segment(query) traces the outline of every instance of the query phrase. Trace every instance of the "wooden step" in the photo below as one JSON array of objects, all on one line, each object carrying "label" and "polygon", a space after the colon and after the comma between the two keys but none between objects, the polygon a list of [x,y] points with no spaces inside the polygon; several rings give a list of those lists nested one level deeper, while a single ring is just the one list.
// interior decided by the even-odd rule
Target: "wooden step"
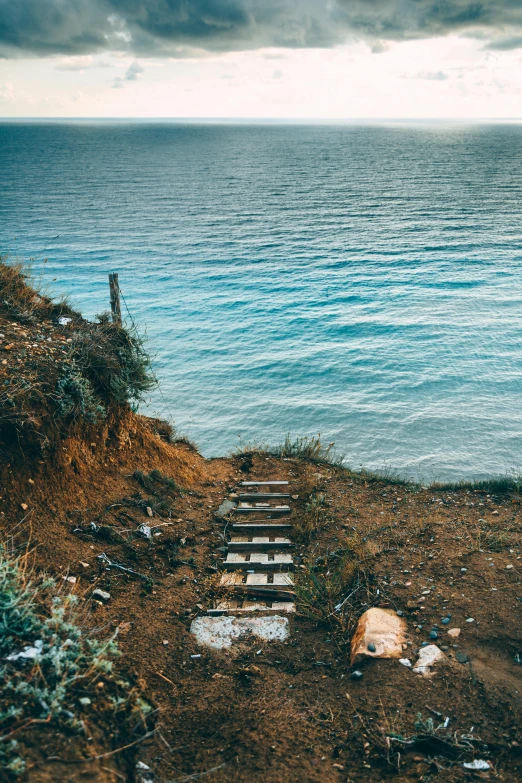
[{"label": "wooden step", "polygon": [[212,615],[260,612],[295,612],[295,604],[291,601],[260,601],[238,600],[224,600],[217,603],[215,608],[208,610],[207,614]]},{"label": "wooden step", "polygon": [[288,532],[292,529],[293,525],[288,523],[283,523],[260,521],[259,522],[245,523],[236,523],[232,524],[231,528],[233,532],[245,532],[246,534],[253,533],[256,531],[261,531],[266,534],[270,535],[271,532]]},{"label": "wooden step", "polygon": [[237,514],[251,514],[256,513],[267,514],[271,514],[279,516],[291,514],[291,510],[289,506],[271,506],[267,505],[245,506],[238,506],[232,510],[232,513]]},{"label": "wooden step", "polygon": [[238,499],[240,502],[251,501],[265,501],[287,499],[293,497],[289,494],[277,493],[264,493],[261,492],[257,493],[238,493]]},{"label": "wooden step", "polygon": [[244,487],[257,486],[286,486],[290,483],[287,481],[276,480],[274,481],[244,481],[240,482],[240,486]]},{"label": "wooden step", "polygon": [[256,569],[264,571],[269,570],[280,570],[284,567],[293,569],[294,565],[292,555],[284,553],[274,553],[273,555],[262,553],[243,553],[229,552],[226,559],[222,563],[225,570],[234,570],[238,569],[255,571]]},{"label": "wooden step", "polygon": [[272,540],[267,536],[243,536],[241,537],[234,537],[229,541],[228,546],[229,551],[247,551],[258,552],[291,548],[295,546],[289,538],[271,536]]},{"label": "wooden step", "polygon": [[221,575],[220,586],[227,587],[246,585],[256,587],[260,587],[264,586],[268,588],[280,589],[285,587],[294,588],[294,583],[290,574],[286,573],[266,573],[262,572],[252,573],[236,572],[224,573]]}]

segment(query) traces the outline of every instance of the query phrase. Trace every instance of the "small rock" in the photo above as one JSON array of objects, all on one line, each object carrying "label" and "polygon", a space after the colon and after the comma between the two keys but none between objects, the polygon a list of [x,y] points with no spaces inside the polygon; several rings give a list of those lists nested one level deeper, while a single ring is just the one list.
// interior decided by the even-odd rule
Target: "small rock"
[{"label": "small rock", "polygon": [[153,512],[151,507],[147,506],[146,509],[147,514],[151,519],[153,516]]},{"label": "small rock", "polygon": [[462,664],[465,664],[469,662],[469,658],[468,657],[465,653],[458,651],[455,653],[455,657],[458,662]]},{"label": "small rock", "polygon": [[460,636],[461,630],[460,628],[452,628],[448,630],[448,636],[453,637],[451,638],[456,638]]},{"label": "small rock", "polygon": [[407,668],[411,668],[412,666],[412,664],[410,660],[406,658],[401,658],[398,662]]},{"label": "small rock", "polygon": [[512,569],[515,567],[511,564],[507,564],[509,565],[506,565],[506,569]]},{"label": "small rock", "polygon": [[20,506],[23,511],[27,511],[28,507],[29,506],[25,503],[20,503]]},{"label": "small rock", "polygon": [[461,573],[466,573],[468,569],[464,567],[460,569],[461,571]]},{"label": "small rock", "polygon": [[344,765],[338,764],[339,763],[334,763],[333,766],[335,768],[342,771],[343,770],[345,769]]},{"label": "small rock", "polygon": [[83,697],[79,699],[79,703],[83,706],[87,706],[91,704],[92,703],[90,698],[86,697]]},{"label": "small rock", "polygon": [[442,619],[441,622],[444,625],[446,625],[450,623],[451,619],[450,617],[446,617]]},{"label": "small rock", "polygon": [[169,644],[169,640],[163,640],[162,644],[165,646],[167,646]]},{"label": "small rock", "polygon": [[375,644],[371,643],[370,642],[367,646],[368,651],[373,652],[373,653],[376,652],[376,648]]},{"label": "small rock", "polygon": [[104,601],[108,601],[111,597],[110,593],[103,590],[99,588],[98,588],[93,591],[92,596],[92,597],[96,599],[100,599]]},{"label": "small rock", "polygon": [[363,673],[359,670],[356,670],[351,673],[350,678],[354,680],[358,680],[362,678],[363,677]]},{"label": "small rock", "polygon": [[418,674],[425,677],[430,677],[434,675],[434,667],[445,658],[444,653],[435,645],[428,645],[419,651],[419,656],[417,662],[413,667],[413,671]]},{"label": "small rock", "polygon": [[467,618],[466,621],[468,623],[473,623],[475,621],[474,618]]},{"label": "small rock", "polygon": [[399,617],[403,617],[404,616],[404,612],[401,610],[397,610],[397,614]]},{"label": "small rock", "polygon": [[439,639],[438,638],[438,633],[435,631],[431,631],[429,635],[429,638],[433,640]]},{"label": "small rock", "polygon": [[31,483],[29,484],[34,485],[34,480],[30,479],[28,479],[28,483]]}]

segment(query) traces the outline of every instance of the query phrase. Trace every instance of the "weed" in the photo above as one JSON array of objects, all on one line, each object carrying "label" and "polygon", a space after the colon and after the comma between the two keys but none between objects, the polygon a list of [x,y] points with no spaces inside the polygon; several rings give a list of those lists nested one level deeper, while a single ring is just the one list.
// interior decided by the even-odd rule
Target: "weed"
[{"label": "weed", "polygon": [[304,508],[303,513],[298,516],[293,526],[293,536],[295,540],[305,543],[309,543],[319,532],[322,526],[324,519],[324,508],[325,498],[323,494],[313,491],[309,496]]},{"label": "weed", "polygon": [[522,488],[522,476],[513,476],[506,475],[473,481],[465,481],[441,483],[437,482],[431,484],[429,488],[435,490],[447,490],[451,491],[464,490],[483,492],[499,495],[514,494],[521,494]]},{"label": "weed", "polygon": [[313,559],[309,559],[297,576],[295,589],[297,604],[301,613],[313,621],[338,626],[344,631],[351,630],[354,626],[359,613],[356,607],[360,592],[361,597],[367,593],[369,554],[358,537],[354,535],[346,539],[344,547],[334,550],[328,550]]},{"label": "weed", "polygon": [[142,487],[152,494],[156,494],[159,486],[170,493],[176,493],[183,496],[184,492],[183,488],[178,485],[172,478],[166,476],[156,469],[154,469],[148,474],[147,474],[140,470],[136,470],[132,476],[139,482]]},{"label": "weed", "polygon": [[271,455],[282,458],[291,458],[308,461],[319,464],[341,465],[343,461],[342,457],[334,453],[334,442],[325,446],[321,440],[320,435],[308,437],[299,437],[292,440],[289,433],[282,444],[270,450]]}]

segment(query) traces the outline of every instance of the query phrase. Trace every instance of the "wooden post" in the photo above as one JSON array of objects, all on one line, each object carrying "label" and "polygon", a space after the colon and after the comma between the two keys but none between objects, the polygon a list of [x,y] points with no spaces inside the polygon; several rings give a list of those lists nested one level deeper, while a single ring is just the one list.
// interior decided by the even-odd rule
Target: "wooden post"
[{"label": "wooden post", "polygon": [[118,281],[118,273],[110,273],[109,276],[110,298],[112,321],[120,326],[122,322],[121,314],[120,297],[120,293]]}]

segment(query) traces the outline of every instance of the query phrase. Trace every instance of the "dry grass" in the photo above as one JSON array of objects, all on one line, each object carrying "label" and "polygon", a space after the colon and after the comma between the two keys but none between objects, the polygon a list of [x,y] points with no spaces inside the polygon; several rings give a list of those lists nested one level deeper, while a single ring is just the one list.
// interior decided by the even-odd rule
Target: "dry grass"
[{"label": "dry grass", "polygon": [[344,632],[349,632],[353,629],[360,614],[360,604],[363,599],[370,600],[369,580],[372,557],[365,545],[357,535],[346,538],[343,546],[333,550],[329,549],[310,553],[303,569],[297,573],[295,590],[298,609],[301,614],[318,623],[322,623],[339,628]]}]

